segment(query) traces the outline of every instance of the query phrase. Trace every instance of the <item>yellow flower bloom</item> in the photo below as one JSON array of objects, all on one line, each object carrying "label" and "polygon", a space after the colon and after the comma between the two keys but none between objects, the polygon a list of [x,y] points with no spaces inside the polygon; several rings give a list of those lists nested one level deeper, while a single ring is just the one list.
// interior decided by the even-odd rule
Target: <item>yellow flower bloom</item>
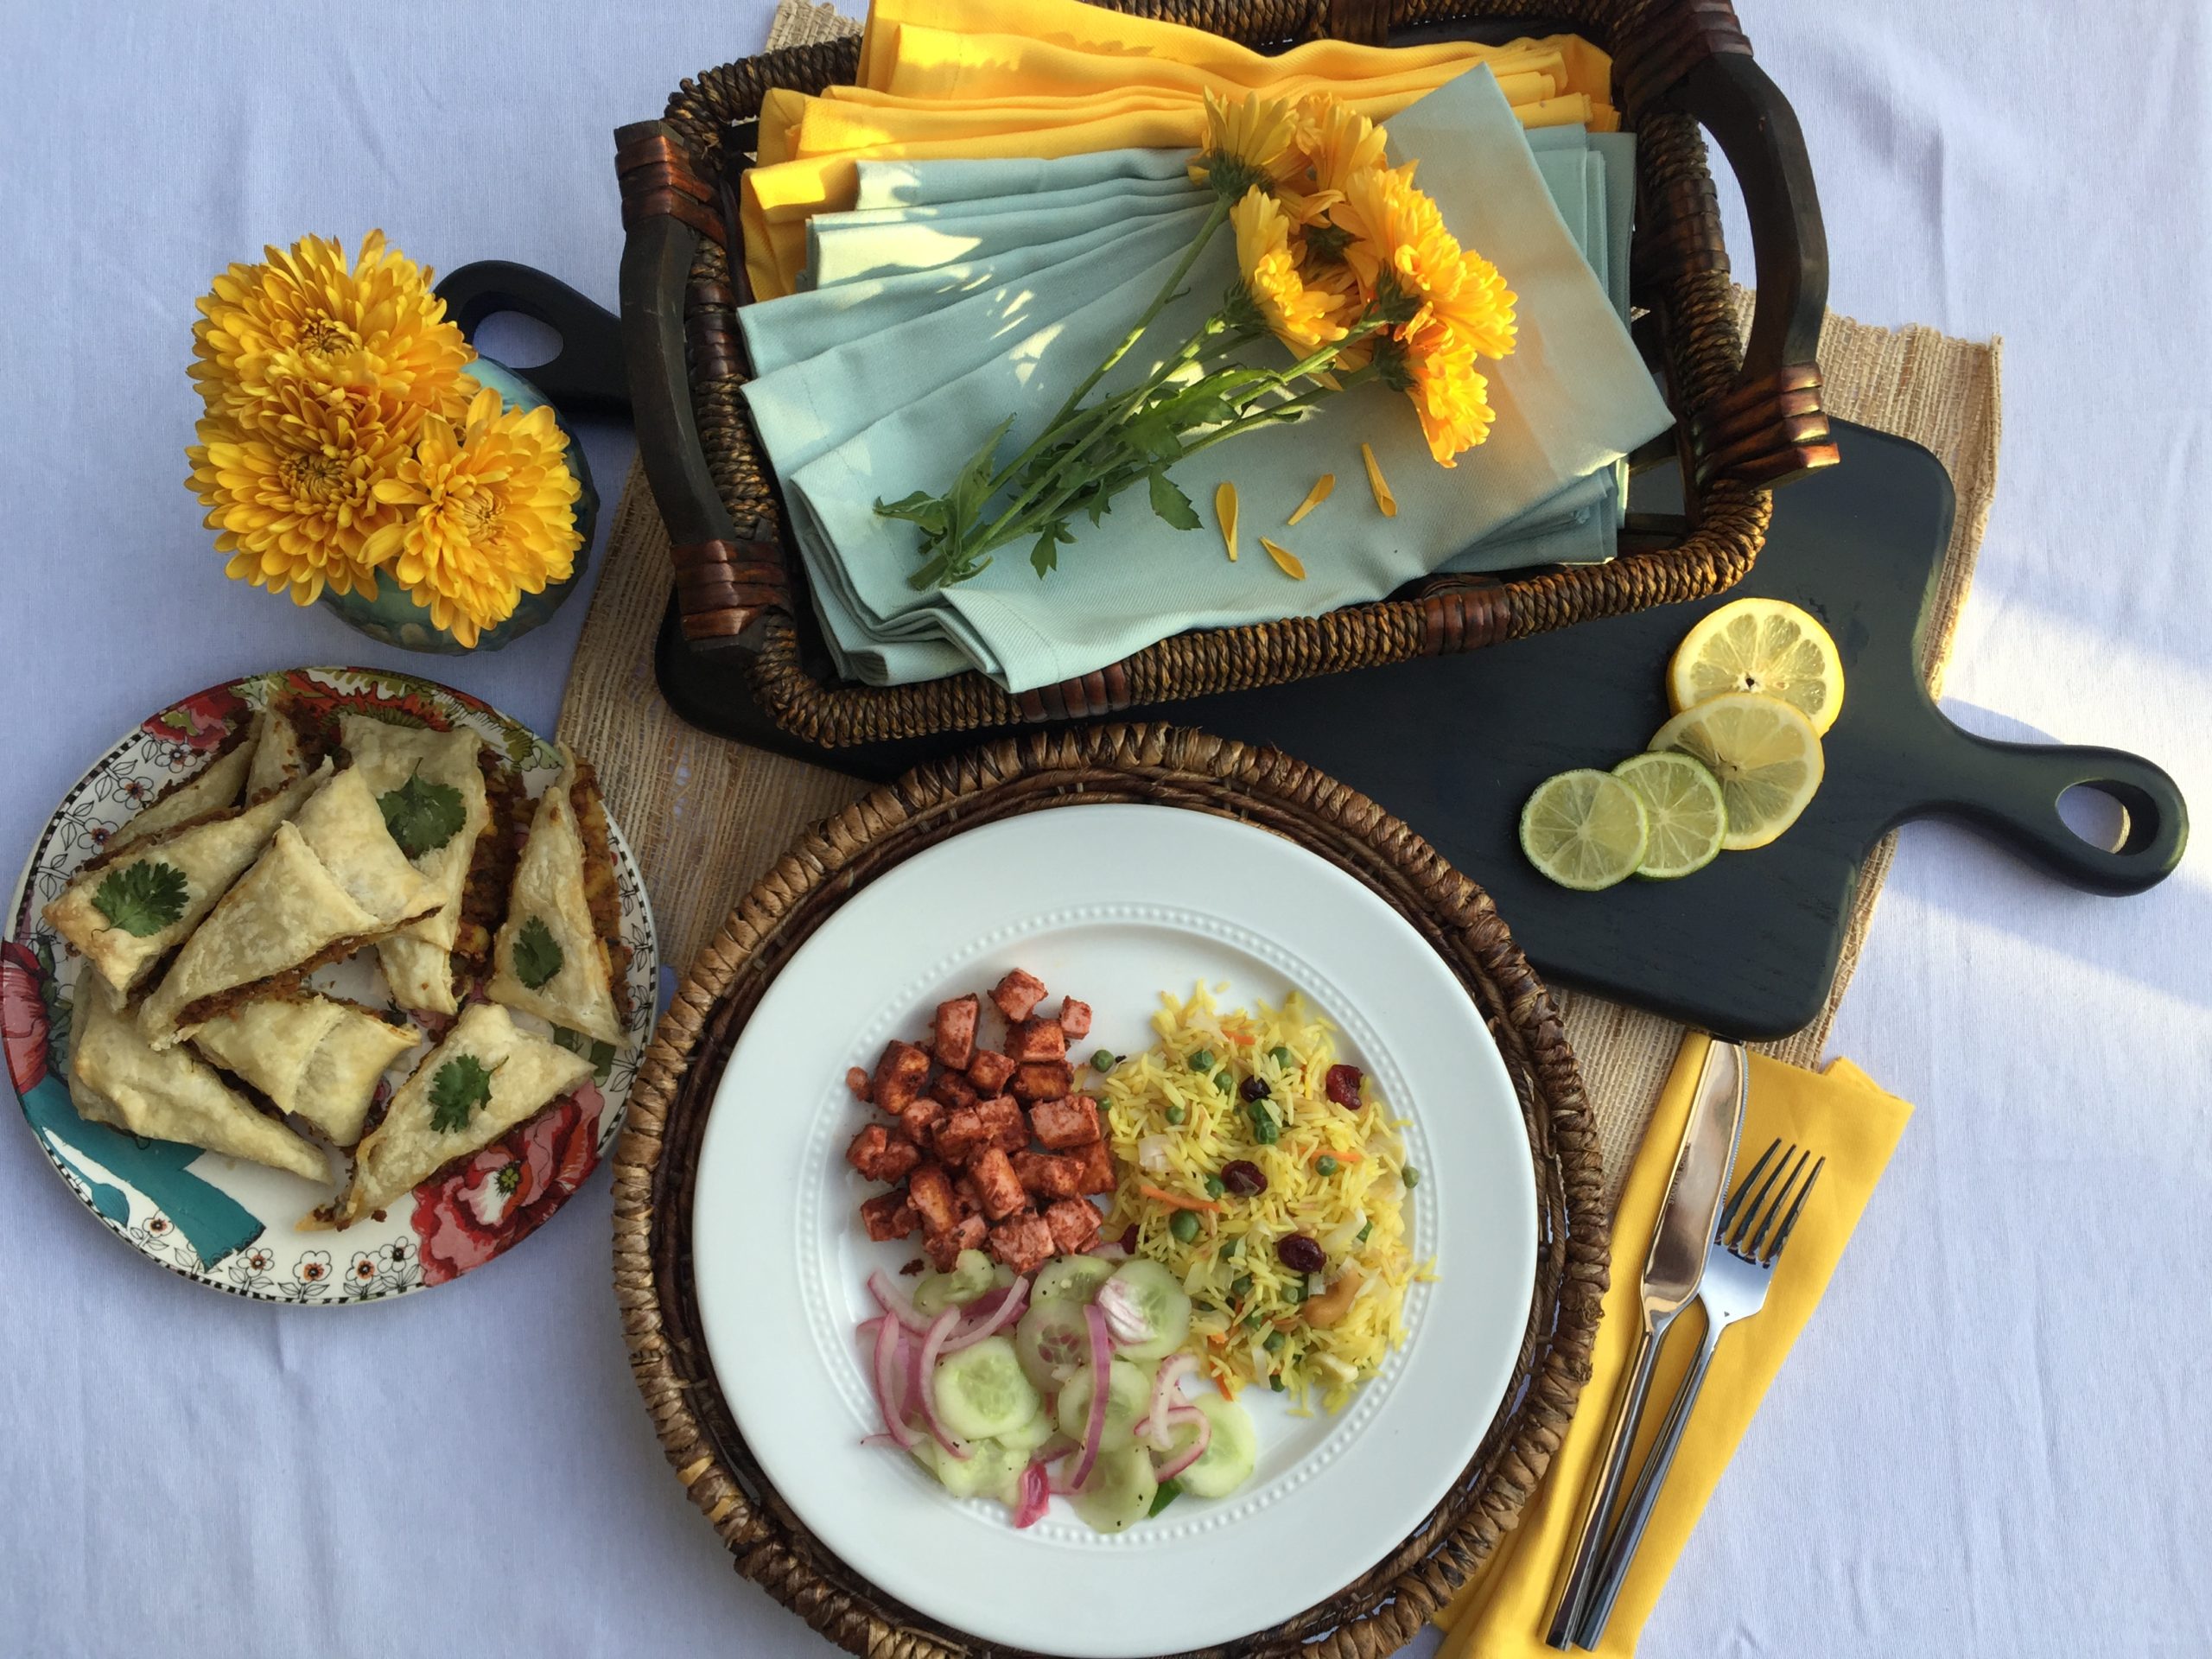
[{"label": "yellow flower bloom", "polygon": [[1316,191],[1341,199],[1355,175],[1382,164],[1388,135],[1368,118],[1327,93],[1314,93],[1301,100],[1295,113],[1294,142],[1302,157],[1312,167]]},{"label": "yellow flower bloom", "polygon": [[1414,164],[1396,168],[1370,168],[1352,175],[1331,219],[1352,235],[1343,257],[1369,293],[1386,298],[1385,287],[1416,308],[1402,326],[1418,329],[1432,315],[1446,321],[1462,342],[1480,355],[1498,359],[1513,350],[1516,297],[1489,261],[1464,250],[1446,227],[1435,201],[1413,185]]},{"label": "yellow flower bloom", "polygon": [[1201,151],[1186,169],[1192,183],[1210,183],[1218,196],[1238,201],[1255,186],[1280,200],[1301,222],[1314,219],[1325,203],[1316,203],[1303,183],[1308,163],[1294,144],[1295,122],[1293,106],[1288,100],[1262,100],[1256,92],[1248,93],[1241,104],[1231,104],[1209,89],[1205,94],[1208,136]]},{"label": "yellow flower bloom", "polygon": [[1433,459],[1446,467],[1455,467],[1457,454],[1485,441],[1495,415],[1487,400],[1487,381],[1474,367],[1476,353],[1453,327],[1434,317],[1404,333],[1402,341],[1408,394],[1414,404]]},{"label": "yellow flower bloom", "polygon": [[1301,357],[1347,334],[1339,319],[1346,296],[1306,284],[1291,245],[1290,222],[1281,206],[1255,184],[1231,210],[1230,221],[1235,233],[1238,267],[1246,290],[1270,331]]},{"label": "yellow flower bloom", "polygon": [[257,429],[248,431],[218,417],[198,423],[199,444],[187,450],[193,470],[188,483],[208,509],[205,524],[218,531],[216,550],[230,554],[226,574],[309,604],[328,586],[343,594],[358,589],[372,598],[378,589],[366,541],[399,517],[395,508],[377,499],[373,486],[406,455],[407,440],[391,421],[391,408],[376,400],[334,391],[318,391],[295,381],[273,386]]},{"label": "yellow flower bloom", "polygon": [[263,264],[232,264],[199,302],[191,377],[198,383],[209,415],[251,431],[282,416],[275,390],[289,380],[373,395],[389,401],[395,422],[410,431],[426,411],[459,416],[475,385],[462,372],[474,353],[429,286],[430,274],[385,244],[381,232],[371,232],[349,265],[340,243],[309,237],[283,251],[269,247]]},{"label": "yellow flower bloom", "polygon": [[373,488],[378,502],[412,511],[372,536],[365,552],[372,563],[390,563],[394,575],[464,646],[474,646],[479,633],[511,616],[522,592],[535,593],[571,575],[580,543],[573,508],[581,489],[565,463],[563,439],[550,408],[505,412],[498,392],[486,387],[469,403],[461,432],[440,416],[426,419],[417,448]]}]

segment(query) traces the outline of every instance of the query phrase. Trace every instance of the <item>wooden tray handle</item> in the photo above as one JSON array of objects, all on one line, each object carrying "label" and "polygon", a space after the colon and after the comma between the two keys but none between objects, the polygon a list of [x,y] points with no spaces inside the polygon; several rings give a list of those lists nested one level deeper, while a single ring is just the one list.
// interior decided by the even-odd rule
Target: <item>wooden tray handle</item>
[{"label": "wooden tray handle", "polygon": [[[777,507],[764,479],[755,480],[728,508],[708,466],[694,411],[693,385],[743,378],[743,359],[727,327],[686,327],[693,269],[702,234],[728,246],[724,206],[719,193],[698,177],[670,124],[657,121],[625,125],[615,133],[626,237],[620,277],[623,340],[640,455],[670,535],[683,638],[696,647],[731,646],[748,643],[772,614],[791,614],[793,602],[777,530]],[[732,296],[722,295],[717,317],[733,311]]]},{"label": "wooden tray handle", "polygon": [[[1742,369],[1726,395],[1692,413],[1688,424],[1689,461],[1700,487],[1720,479],[1767,489],[1838,461],[1821,404],[1817,350],[1827,289],[1827,252],[1816,190],[1801,129],[1786,99],[1755,61],[1729,0],[1677,0],[1653,7],[1617,47],[1614,77],[1624,118],[1632,128],[1667,117],[1686,117],[1713,134],[1736,176],[1745,203],[1752,239],[1758,298]],[[1729,269],[1710,185],[1701,181],[1654,179],[1646,175],[1639,204],[1637,277],[1664,282]]]},{"label": "wooden tray handle", "polygon": [[512,371],[534,386],[564,415],[578,414],[628,420],[632,406],[619,320],[575,289],[543,271],[512,262],[491,260],[473,263],[448,272],[435,287],[454,323],[473,344],[480,324],[493,315],[509,311],[528,316],[554,330],[560,336],[560,351],[548,361]]}]

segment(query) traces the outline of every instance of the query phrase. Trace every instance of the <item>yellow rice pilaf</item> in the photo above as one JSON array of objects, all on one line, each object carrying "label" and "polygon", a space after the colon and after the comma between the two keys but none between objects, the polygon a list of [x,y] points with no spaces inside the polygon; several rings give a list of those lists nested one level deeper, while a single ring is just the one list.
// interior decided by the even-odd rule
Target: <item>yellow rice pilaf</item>
[{"label": "yellow rice pilaf", "polygon": [[[1325,1079],[1335,1060],[1332,1027],[1293,991],[1281,1007],[1222,1011],[1202,984],[1186,1003],[1164,993],[1154,1024],[1160,1039],[1147,1053],[1122,1058],[1097,1084],[1121,1178],[1104,1231],[1112,1239],[1135,1227],[1135,1251],[1176,1272],[1194,1304],[1190,1348],[1227,1395],[1244,1382],[1281,1389],[1302,1413],[1314,1398],[1333,1413],[1406,1338],[1402,1307],[1408,1283],[1433,1276],[1413,1262],[1403,1210],[1409,1185],[1399,1124],[1367,1078],[1357,1112],[1328,1099]],[[1326,1267],[1310,1277],[1290,1271],[1277,1255],[1278,1241],[1300,1232],[1322,1245]],[[1307,1300],[1338,1287],[1348,1268],[1362,1275],[1345,1313],[1324,1327],[1306,1318]],[[1223,1167],[1240,1159],[1256,1166],[1268,1179],[1264,1192],[1243,1197],[1222,1186]],[[1187,1204],[1198,1224],[1190,1240],[1174,1235],[1173,1217]],[[1268,1084],[1266,1098],[1247,1103],[1240,1086],[1255,1076]],[[1168,1204],[1142,1192],[1147,1185],[1173,1196]]]}]

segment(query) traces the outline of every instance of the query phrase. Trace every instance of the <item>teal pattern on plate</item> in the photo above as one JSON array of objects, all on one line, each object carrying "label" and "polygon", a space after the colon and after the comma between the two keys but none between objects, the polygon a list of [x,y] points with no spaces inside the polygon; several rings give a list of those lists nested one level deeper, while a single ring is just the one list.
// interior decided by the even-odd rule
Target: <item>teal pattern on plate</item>
[{"label": "teal pattern on plate", "polygon": [[[357,593],[341,595],[326,588],[320,601],[366,636],[391,646],[441,654],[462,654],[470,650],[433,622],[431,612],[390,579],[379,580],[377,597],[372,601]],[[497,651],[548,621],[581,581],[588,563],[599,504],[583,448],[564,422],[567,461],[581,488],[574,512],[582,542],[570,577],[537,594],[523,593],[513,614],[493,629],[480,632],[474,651]],[[507,409],[531,410],[549,402],[528,380],[490,359],[479,358],[467,370],[479,382],[499,391]]]}]

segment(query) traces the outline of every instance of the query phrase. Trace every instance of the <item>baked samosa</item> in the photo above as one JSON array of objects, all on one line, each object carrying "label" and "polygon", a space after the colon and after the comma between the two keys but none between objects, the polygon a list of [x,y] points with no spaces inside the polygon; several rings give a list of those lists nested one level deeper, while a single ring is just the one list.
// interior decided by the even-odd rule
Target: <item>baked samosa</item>
[{"label": "baked samosa", "polygon": [[457,1010],[454,954],[461,928],[464,891],[475,859],[499,855],[492,846],[506,828],[494,822],[493,798],[485,777],[485,747],[476,734],[462,727],[445,733],[401,726],[350,713],[340,717],[340,742],[367,783],[404,852],[435,889],[442,902],[435,912],[405,925],[377,945],[378,960],[395,998],[403,1007],[450,1014]]},{"label": "baked samosa", "polygon": [[225,1083],[203,1059],[182,1046],[156,1052],[141,1034],[136,1010],[118,1006],[88,975],[79,982],[73,1010],[69,1079],[72,1097],[80,1116],[144,1138],[179,1142],[279,1168],[327,1186],[331,1178],[326,1155],[279,1120],[264,1114]]},{"label": "baked samosa", "polygon": [[626,1042],[627,950],[619,937],[619,906],[602,805],[590,770],[563,747],[563,769],[539,801],[515,876],[506,918],[493,947],[493,974],[486,990],[493,1000],[537,1015],[557,1026],[619,1046]]},{"label": "baked samosa", "polygon": [[351,1183],[317,1220],[342,1229],[391,1204],[457,1160],[480,1151],[588,1080],[593,1069],[586,1058],[518,1028],[505,1008],[494,1003],[474,1003],[466,1008],[447,1035],[393,1095],[383,1120],[363,1137],[357,1149]]},{"label": "baked samosa", "polygon": [[262,717],[257,715],[218,749],[207,765],[190,777],[179,780],[111,834],[104,850],[111,856],[136,842],[164,833],[238,804],[262,735]]},{"label": "baked samosa", "polygon": [[301,809],[295,821],[282,825],[260,859],[231,889],[186,944],[141,1011],[146,1035],[158,1047],[175,1042],[195,1025],[251,995],[260,982],[335,959],[436,907],[435,893],[394,842],[365,779],[350,768],[323,786]]},{"label": "baked samosa", "polygon": [[275,834],[327,773],[327,768],[300,779],[251,806],[187,826],[91,864],[43,911],[45,920],[86,958],[114,992],[128,995],[162,957],[188,937],[263,852]]},{"label": "baked samosa", "polygon": [[192,1041],[208,1059],[256,1088],[277,1108],[302,1118],[340,1146],[350,1146],[359,1140],[378,1084],[388,1067],[415,1044],[418,1034],[412,1027],[393,1025],[359,1005],[317,994],[296,979],[198,1025]]}]

